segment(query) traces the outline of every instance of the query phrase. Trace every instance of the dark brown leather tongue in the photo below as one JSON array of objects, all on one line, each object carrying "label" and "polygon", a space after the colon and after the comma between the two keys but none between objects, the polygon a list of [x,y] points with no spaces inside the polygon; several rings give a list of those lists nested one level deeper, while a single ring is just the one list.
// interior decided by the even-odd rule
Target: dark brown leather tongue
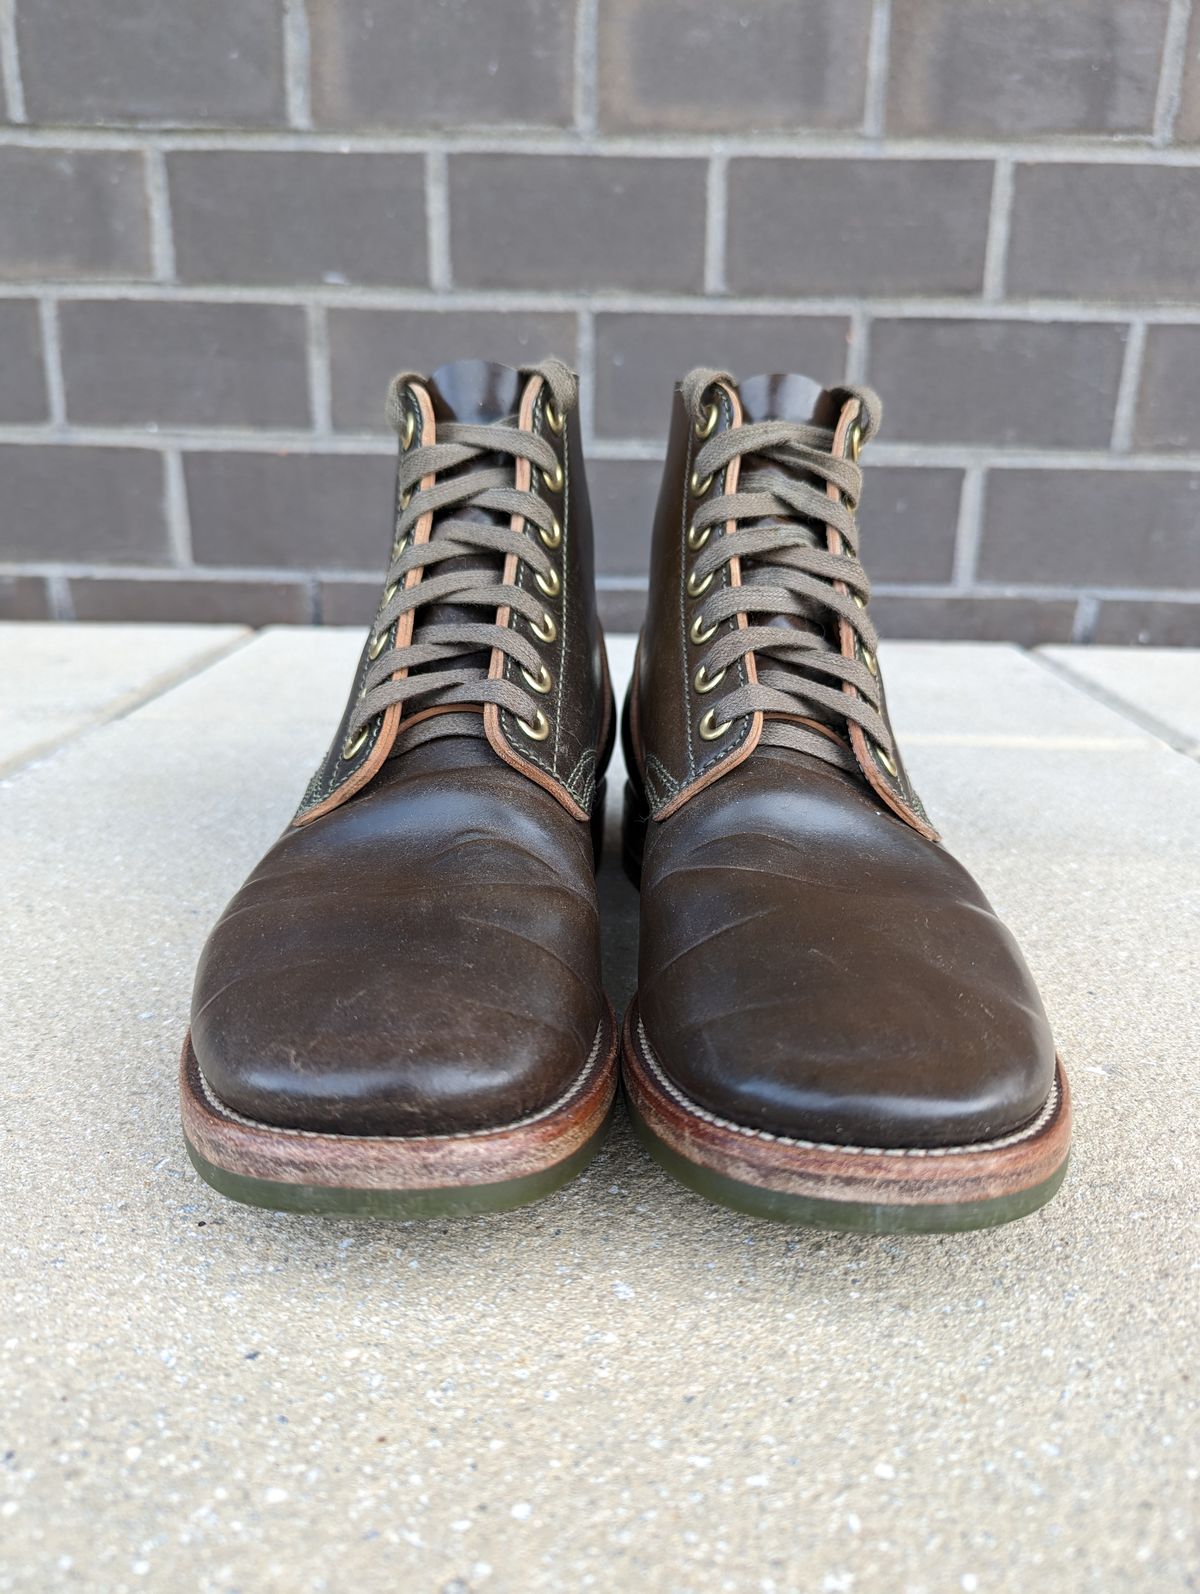
[{"label": "dark brown leather tongue", "polygon": [[[439,367],[425,381],[437,424],[452,423],[486,425],[499,422],[515,426],[525,379],[519,371],[507,365],[483,360],[458,360]],[[490,621],[493,617],[489,611],[470,605],[441,602],[419,611],[412,640],[418,642],[429,625]],[[492,571],[499,581],[504,564],[503,557],[482,552],[440,563],[435,568],[437,574],[464,573],[475,569]],[[440,521],[444,519],[500,524],[508,523],[505,515],[469,504],[452,508],[435,518],[430,540],[437,540]],[[511,465],[511,456],[498,454],[476,459],[441,478],[485,468]],[[462,658],[477,668],[481,679],[486,676],[491,658],[487,651]],[[413,674],[431,673],[444,666],[436,664],[416,668]],[[482,735],[482,721],[473,727]],[[402,742],[395,751],[404,751]]]},{"label": "dark brown leather tongue", "polygon": [[738,389],[746,421],[785,420],[835,429],[840,413],[840,404],[836,397],[816,381],[798,373],[777,373],[752,376],[739,382]]},{"label": "dark brown leather tongue", "polygon": [[[842,408],[837,398],[816,381],[795,372],[751,376],[737,383],[745,423],[782,420],[825,428],[831,432],[835,428]],[[836,645],[836,629],[828,613],[818,604],[806,605],[803,613],[792,616],[756,616],[750,607],[751,623],[802,631],[824,638],[832,648]],[[808,474],[791,473],[772,459],[746,455],[741,463],[742,481],[748,475],[757,475],[761,486],[768,486],[770,478],[805,480],[821,488],[820,480]],[[769,556],[761,559],[747,559],[742,562],[742,580],[747,587],[774,583]],[[812,522],[799,522],[803,537],[810,547],[825,548],[826,542],[825,527]],[[787,675],[810,676],[803,666],[773,657],[768,668]],[[742,522],[748,526],[762,526],[771,522],[761,520]],[[809,717],[824,720],[827,716],[814,710]]]},{"label": "dark brown leather tongue", "polygon": [[447,363],[433,372],[426,383],[437,420],[477,424],[484,424],[517,417],[524,382],[520,372],[508,365],[482,360],[461,360]]}]

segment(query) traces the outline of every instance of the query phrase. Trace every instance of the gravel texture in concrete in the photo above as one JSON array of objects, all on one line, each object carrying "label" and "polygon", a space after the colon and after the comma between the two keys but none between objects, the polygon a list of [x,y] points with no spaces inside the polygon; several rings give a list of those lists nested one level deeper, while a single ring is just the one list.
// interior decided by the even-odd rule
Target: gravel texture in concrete
[{"label": "gravel texture in concrete", "polygon": [[[737,1217],[674,1186],[645,1159],[622,1120],[586,1176],[546,1202],[501,1218],[414,1224],[292,1218],[230,1205],[195,1178],[180,1142],[175,1073],[195,960],[212,918],[287,818],[334,725],[360,640],[357,632],[267,632],[125,716],[90,730],[12,774],[0,792],[5,928],[0,1175],[0,1590],[514,1594],[587,1590],[671,1594],[917,1594],[1195,1589],[1200,1481],[1196,1355],[1200,1262],[1197,1228],[1200,768],[1042,663],[1009,647],[891,646],[883,656],[900,731],[922,797],[1016,931],[1042,987],[1074,1085],[1078,1122],[1073,1166],[1059,1199],[1029,1221],[978,1235],[890,1239],[819,1234]],[[608,979],[619,1002],[633,987],[637,905],[611,838],[602,878]]]}]

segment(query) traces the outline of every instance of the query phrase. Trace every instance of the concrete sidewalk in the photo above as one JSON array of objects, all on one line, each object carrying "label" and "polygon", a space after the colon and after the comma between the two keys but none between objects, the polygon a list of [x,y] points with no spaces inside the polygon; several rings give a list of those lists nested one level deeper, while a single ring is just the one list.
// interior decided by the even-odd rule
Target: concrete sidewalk
[{"label": "concrete sidewalk", "polygon": [[[1194,758],[1200,654],[1026,653],[1005,646],[891,645],[884,653],[900,741],[927,806],[1013,927],[1041,984],[1076,1094],[1074,1166],[1058,1200],[1026,1222],[979,1235],[886,1239],[795,1231],[720,1211],[668,1182],[637,1149],[623,1120],[585,1178],[544,1203],[501,1218],[410,1225],[302,1219],[235,1207],[197,1181],[180,1142],[175,1076],[195,959],[211,921],[288,815],[336,720],[360,640],[358,632],[0,627],[8,693],[0,725],[5,944],[0,1125],[5,1221],[0,1253],[0,1590],[525,1594],[589,1589],[684,1594],[914,1594],[1195,1589],[1200,1557],[1200,1425],[1197,1414],[1200,908],[1200,768]],[[602,877],[609,990],[622,1003],[634,985],[637,905],[611,833]],[[60,673],[41,722],[32,713],[46,657]],[[628,669],[629,640],[616,639],[614,673]]]}]

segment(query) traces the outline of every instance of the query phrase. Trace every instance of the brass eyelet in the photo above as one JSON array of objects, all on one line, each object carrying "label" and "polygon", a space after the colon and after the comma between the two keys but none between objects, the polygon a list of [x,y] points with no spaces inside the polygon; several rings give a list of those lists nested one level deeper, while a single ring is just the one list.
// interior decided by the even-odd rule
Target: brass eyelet
[{"label": "brass eyelet", "polygon": [[862,427],[857,423],[852,426],[848,435],[848,448],[851,461],[857,463],[860,457],[862,446]]},{"label": "brass eyelet", "polygon": [[700,550],[708,541],[713,528],[711,523],[699,529],[694,521],[689,527],[687,538],[688,547],[694,551]]},{"label": "brass eyelet", "polygon": [[403,451],[407,451],[411,446],[416,430],[415,416],[411,408],[405,407],[405,427],[401,445]]},{"label": "brass eyelet", "polygon": [[698,598],[706,592],[713,581],[716,571],[710,571],[703,579],[697,580],[697,574],[694,570],[688,577],[686,588],[688,595],[693,598]]},{"label": "brass eyelet", "polygon": [[548,490],[555,493],[560,492],[563,487],[565,478],[561,463],[556,461],[555,468],[552,474],[543,470],[541,474]]},{"label": "brass eyelet", "polygon": [[877,760],[892,778],[898,778],[898,766],[877,742],[874,747]]},{"label": "brass eyelet", "polygon": [[558,411],[552,399],[548,398],[545,405],[545,416],[550,429],[557,435],[562,433],[566,423],[566,415]]},{"label": "brass eyelet", "polygon": [[548,719],[540,709],[536,711],[534,721],[532,725],[518,716],[515,721],[519,727],[528,738],[534,741],[544,741],[549,734],[550,727]]},{"label": "brass eyelet", "polygon": [[719,406],[715,402],[706,406],[702,414],[695,423],[694,428],[695,436],[700,439],[705,439],[711,434],[717,423],[719,416]]},{"label": "brass eyelet", "polygon": [[544,643],[553,643],[557,637],[557,627],[553,616],[547,611],[543,611],[541,622],[529,621],[531,633]]},{"label": "brass eyelet", "polygon": [[389,638],[389,628],[372,637],[367,652],[368,659],[372,661],[376,660],[384,650]]},{"label": "brass eyelet", "polygon": [[862,647],[861,652],[862,659],[872,676],[878,677],[878,667],[876,657],[869,649]]},{"label": "brass eyelet", "polygon": [[711,486],[715,473],[711,473],[703,478],[700,478],[698,472],[693,470],[690,480],[690,487],[693,495],[699,497],[705,496]]},{"label": "brass eyelet", "polygon": [[861,609],[866,609],[866,603],[860,594],[854,592],[853,597],[854,603]]},{"label": "brass eyelet", "polygon": [[407,509],[411,501],[413,489],[411,487],[406,489],[401,493],[399,501],[401,510]]},{"label": "brass eyelet", "polygon": [[729,730],[733,722],[728,720],[718,725],[715,722],[715,711],[711,709],[701,718],[698,727],[699,736],[706,741],[713,741],[718,739]]},{"label": "brass eyelet", "polygon": [[341,757],[343,761],[349,761],[353,759],[366,743],[370,734],[370,722],[366,722],[353,736],[349,736],[342,742]]},{"label": "brass eyelet", "polygon": [[716,675],[709,677],[704,666],[702,665],[696,670],[693,680],[693,685],[698,694],[704,695],[712,691],[720,684],[726,673],[725,669],[718,671]]},{"label": "brass eyelet", "polygon": [[395,580],[386,586],[383,593],[382,603],[385,607],[394,597],[402,584],[399,580]]},{"label": "brass eyelet", "polygon": [[535,573],[535,582],[542,593],[551,598],[557,597],[561,590],[561,580],[556,570],[552,567],[548,577],[544,577],[539,573]]},{"label": "brass eyelet", "polygon": [[544,695],[550,691],[553,683],[551,673],[544,664],[541,664],[537,676],[533,675],[522,667],[521,673],[525,680],[534,691]]},{"label": "brass eyelet", "polygon": [[562,541],[562,528],[558,518],[554,516],[551,528],[548,530],[543,527],[539,527],[539,535],[544,545],[551,550],[559,547]]},{"label": "brass eyelet", "polygon": [[706,629],[703,625],[703,612],[699,611],[694,618],[689,629],[689,635],[692,642],[697,645],[702,645],[715,635],[718,627],[715,623]]}]

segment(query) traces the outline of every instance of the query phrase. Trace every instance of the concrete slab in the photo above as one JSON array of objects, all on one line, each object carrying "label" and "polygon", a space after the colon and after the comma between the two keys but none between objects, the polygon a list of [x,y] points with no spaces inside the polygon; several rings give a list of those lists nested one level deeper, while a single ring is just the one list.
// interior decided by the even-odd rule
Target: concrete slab
[{"label": "concrete slab", "polygon": [[0,774],[92,726],[123,713],[229,649],[250,633],[246,628],[234,626],[60,624],[25,622],[0,624],[0,679],[7,683],[0,718]]},{"label": "concrete slab", "polygon": [[1192,756],[1200,756],[1200,650],[1103,647],[1045,647],[1037,655],[1051,663],[1065,675],[1105,701],[1126,712]]},{"label": "concrete slab", "polygon": [[[1200,769],[1012,652],[889,660],[912,770],[950,839],[1010,919],[1044,988],[1076,1092],[1075,1165],[1058,1201],[1028,1222],[972,1237],[879,1239],[814,1234],[735,1217],[679,1190],[647,1163],[622,1123],[586,1177],[545,1203],[502,1218],[417,1225],[291,1219],[229,1205],[195,1179],[179,1141],[174,1075],[194,961],[211,919],[288,815],[339,708],[358,638],[282,631],[257,639],[166,695],[17,773],[0,794],[6,959],[0,1165],[7,1217],[0,1245],[0,1590],[494,1591],[645,1590],[667,1594],[1183,1590],[1194,1586],[1200,1460],[1194,1370],[1200,1251],[1197,1220]],[[615,869],[612,839],[601,879],[614,996],[631,984],[636,900]],[[919,672],[940,680],[956,741],[922,718]]]}]

